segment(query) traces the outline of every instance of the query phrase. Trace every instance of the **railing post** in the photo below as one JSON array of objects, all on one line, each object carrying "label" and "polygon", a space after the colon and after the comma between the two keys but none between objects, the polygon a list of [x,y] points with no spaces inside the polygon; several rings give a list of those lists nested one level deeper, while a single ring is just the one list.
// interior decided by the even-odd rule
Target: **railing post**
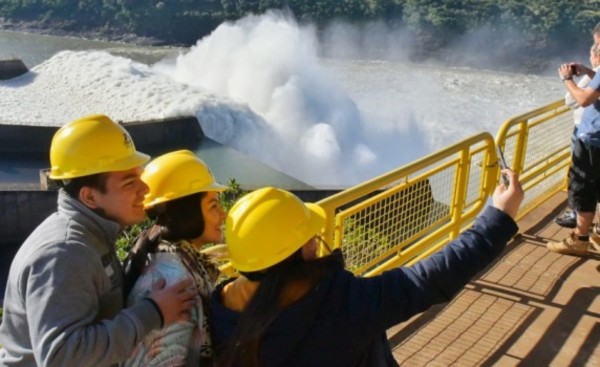
[{"label": "railing post", "polygon": [[451,218],[452,226],[449,235],[450,238],[456,238],[460,233],[462,213],[465,205],[466,194],[468,182],[468,175],[470,171],[470,166],[469,161],[470,157],[468,149],[462,149],[460,152],[460,157],[455,177],[453,196],[451,205],[452,209]]},{"label": "railing post", "polygon": [[[323,234],[323,239],[328,246],[332,246],[331,250],[338,247],[341,247],[341,244],[337,244],[333,241],[336,239],[335,230],[335,223],[336,219],[335,212],[335,208],[327,206],[322,208],[325,210],[326,220],[324,229]],[[325,255],[324,250],[321,246],[319,253],[320,256]],[[338,235],[337,238],[341,239],[341,235]]]},{"label": "railing post", "polygon": [[525,166],[525,160],[526,156],[527,144],[529,134],[529,130],[526,121],[524,121],[519,124],[519,130],[518,137],[516,141],[514,161],[515,167],[513,167],[514,172],[520,175],[523,171]]}]

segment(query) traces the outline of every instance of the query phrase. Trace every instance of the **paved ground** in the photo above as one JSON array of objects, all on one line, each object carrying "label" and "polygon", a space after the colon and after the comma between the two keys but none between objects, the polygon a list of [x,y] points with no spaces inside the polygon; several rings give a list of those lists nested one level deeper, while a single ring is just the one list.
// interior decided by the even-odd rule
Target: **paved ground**
[{"label": "paved ground", "polygon": [[433,308],[403,324],[389,330],[388,335],[396,360],[402,366],[600,366],[600,253],[593,253],[585,257],[558,255],[547,250],[545,244],[549,239],[563,239],[570,232],[553,223],[552,219],[564,208],[566,195],[560,193],[519,222],[520,233],[511,243],[503,255],[449,303]]}]

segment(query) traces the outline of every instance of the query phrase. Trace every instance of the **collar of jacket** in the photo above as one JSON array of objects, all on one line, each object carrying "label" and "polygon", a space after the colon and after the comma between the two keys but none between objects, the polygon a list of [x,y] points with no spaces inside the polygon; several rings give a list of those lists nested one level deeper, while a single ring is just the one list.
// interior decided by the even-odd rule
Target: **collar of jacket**
[{"label": "collar of jacket", "polygon": [[58,195],[58,212],[75,220],[83,225],[88,230],[92,232],[97,236],[105,239],[108,244],[114,245],[122,229],[119,223],[112,221],[101,216],[79,201],[73,198],[61,189]]}]

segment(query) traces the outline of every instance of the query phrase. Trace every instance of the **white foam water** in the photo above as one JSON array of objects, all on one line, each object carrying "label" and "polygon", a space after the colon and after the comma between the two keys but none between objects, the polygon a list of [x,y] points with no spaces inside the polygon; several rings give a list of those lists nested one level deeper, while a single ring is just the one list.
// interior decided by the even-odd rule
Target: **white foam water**
[{"label": "white foam water", "polygon": [[62,51],[32,69],[30,73],[15,79],[0,82],[0,121],[5,123],[58,126],[89,113],[105,113],[117,120],[129,121],[196,114],[206,135],[311,184],[319,186],[346,186],[372,177],[483,130],[495,133],[502,122],[510,117],[561,98],[565,90],[558,78],[416,64],[400,61],[319,58],[321,45],[313,27],[300,25],[285,15],[270,13],[262,16],[249,16],[237,22],[222,24],[211,34],[177,56],[149,65],[103,51]]}]

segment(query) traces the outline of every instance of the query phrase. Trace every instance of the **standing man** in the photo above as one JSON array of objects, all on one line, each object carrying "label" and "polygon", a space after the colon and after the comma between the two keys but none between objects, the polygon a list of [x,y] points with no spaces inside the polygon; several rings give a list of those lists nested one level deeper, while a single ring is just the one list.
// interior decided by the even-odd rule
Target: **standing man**
[{"label": "standing man", "polygon": [[[583,255],[588,253],[590,244],[600,248],[600,231],[591,228],[597,201],[600,195],[600,100],[600,74],[580,64],[562,64],[558,70],[559,75],[565,84],[566,88],[578,105],[584,107],[582,118],[573,140],[571,166],[569,170],[569,181],[568,192],[570,205],[576,212],[576,226],[572,234],[561,242],[548,242],[547,247],[552,251],[564,254]],[[592,79],[586,88],[580,88],[573,80],[573,75],[587,75]],[[593,35],[595,40],[600,37],[600,26],[596,26]],[[599,44],[595,43],[590,53],[598,53]]]},{"label": "standing man", "polygon": [[143,199],[149,188],[141,181],[142,166],[150,157],[137,151],[127,131],[104,115],[93,115],[76,120],[60,128],[54,136],[50,147],[51,179],[58,180],[62,187],[58,195],[58,210],[37,227],[19,249],[11,265],[4,301],[4,313],[0,331],[0,366],[110,366],[125,360],[130,356],[135,345],[152,330],[188,317],[187,312],[195,301],[194,292],[187,289],[192,280],[185,280],[170,287],[160,289],[165,283],[158,284],[143,301],[124,310],[123,279],[121,266],[116,256],[114,243],[123,227],[141,222],[145,217]]},{"label": "standing man", "polygon": [[[574,110],[573,114],[574,120],[574,126],[575,124],[573,135],[574,139],[577,139],[577,129],[581,122],[584,109],[584,107],[580,107],[568,91],[565,96],[565,104]],[[574,211],[569,207],[561,214],[555,218],[555,221],[558,225],[569,228],[575,228],[577,220],[575,211]],[[594,72],[597,72],[600,67],[600,46],[599,48],[596,42],[590,49],[590,53],[589,60]],[[584,74],[581,79],[577,83],[578,88],[584,88],[588,86],[591,79],[587,74]]]}]

